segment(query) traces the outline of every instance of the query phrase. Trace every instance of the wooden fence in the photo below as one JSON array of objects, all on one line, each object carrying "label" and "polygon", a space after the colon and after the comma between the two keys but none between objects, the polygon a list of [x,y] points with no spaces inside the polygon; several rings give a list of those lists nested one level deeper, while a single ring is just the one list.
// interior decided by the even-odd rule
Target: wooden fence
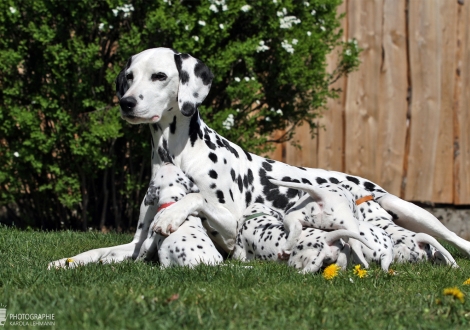
[{"label": "wooden fence", "polygon": [[[312,139],[307,124],[297,129],[295,138],[302,147],[301,151],[290,144],[280,145],[270,157],[298,166],[316,167],[350,173],[370,179],[391,192],[407,200],[461,205],[470,203],[470,0],[345,0],[339,11],[346,13],[343,23],[344,39],[356,39],[362,51],[359,70],[336,82],[335,86],[343,90],[339,99],[329,101],[328,109],[318,123],[326,128],[319,129],[316,138]],[[328,62],[335,63],[333,55]]]}]

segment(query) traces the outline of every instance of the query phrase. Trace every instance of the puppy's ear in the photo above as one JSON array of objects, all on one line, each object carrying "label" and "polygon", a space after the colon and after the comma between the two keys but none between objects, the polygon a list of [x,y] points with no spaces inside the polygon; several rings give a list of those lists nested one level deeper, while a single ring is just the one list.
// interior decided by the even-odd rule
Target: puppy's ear
[{"label": "puppy's ear", "polygon": [[174,57],[179,74],[179,80],[178,103],[181,113],[186,116],[190,117],[196,112],[197,108],[203,101],[208,94],[212,83],[213,75],[209,68],[201,61],[187,54],[175,54]]},{"label": "puppy's ear", "polygon": [[130,66],[132,62],[132,57],[130,57],[127,62],[126,66],[125,67],[119,74],[115,81],[116,92],[116,96],[117,94],[119,101],[122,97],[127,91],[129,87],[126,77],[126,71]]},{"label": "puppy's ear", "polygon": [[152,180],[147,191],[144,201],[145,206],[151,205],[155,205],[155,201],[157,201],[158,203],[159,198],[159,194],[160,188],[156,186],[154,181]]}]

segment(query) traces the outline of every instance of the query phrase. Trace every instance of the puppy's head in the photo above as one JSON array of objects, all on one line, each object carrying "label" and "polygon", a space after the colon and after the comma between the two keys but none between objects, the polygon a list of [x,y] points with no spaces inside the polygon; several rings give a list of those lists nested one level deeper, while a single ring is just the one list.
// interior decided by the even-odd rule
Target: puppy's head
[{"label": "puppy's head", "polygon": [[116,79],[116,92],[120,101],[121,115],[124,119],[133,124],[160,122],[167,112],[181,111],[184,116],[191,116],[196,112],[197,106],[201,104],[209,92],[213,76],[211,72],[205,64],[197,59],[187,54],[179,54],[168,48],[157,48],[146,50],[131,57]]},{"label": "puppy's head", "polygon": [[171,202],[175,202],[179,200],[189,193],[198,193],[199,191],[198,187],[176,166],[170,163],[165,163],[160,168],[151,182],[145,198],[145,205],[154,205],[154,201],[157,200],[159,205]]}]

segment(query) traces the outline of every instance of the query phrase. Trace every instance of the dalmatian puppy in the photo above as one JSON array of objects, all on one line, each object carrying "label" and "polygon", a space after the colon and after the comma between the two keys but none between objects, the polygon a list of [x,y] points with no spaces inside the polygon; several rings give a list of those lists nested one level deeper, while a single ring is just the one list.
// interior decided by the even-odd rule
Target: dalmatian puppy
[{"label": "dalmatian puppy", "polygon": [[[308,193],[301,198],[287,211],[283,221],[286,230],[289,234],[282,252],[283,258],[288,258],[299,239],[302,232],[302,226],[326,230],[344,229],[354,233],[359,234],[359,229],[358,222],[355,216],[356,209],[350,192],[337,184],[325,183],[315,186],[308,184],[270,180],[274,184],[285,187],[304,191]],[[352,238],[349,243],[356,258],[364,267],[368,267],[368,263],[363,255],[361,243]]]},{"label": "dalmatian puppy", "polygon": [[[382,269],[387,273],[389,266],[393,260],[393,249],[394,245],[392,239],[386,231],[367,222],[359,222],[360,235],[364,237],[372,248],[371,249],[362,244],[362,251],[365,257],[368,262],[374,261],[380,264]],[[353,256],[355,264],[359,262],[355,256]]]},{"label": "dalmatian puppy", "polygon": [[[214,265],[222,262],[223,258],[210,239],[199,217],[188,215],[186,220],[177,230],[167,237],[163,236],[152,231],[149,232],[147,239],[143,244],[137,260],[155,260],[157,255],[162,267],[177,266],[188,266],[193,267],[201,263],[210,265]],[[199,193],[199,189],[186,176],[179,168],[169,163],[165,163],[156,173],[155,177],[151,182],[145,198],[145,203],[150,204],[158,203],[157,213],[162,212],[171,212],[172,206],[189,193]]]},{"label": "dalmatian puppy", "polygon": [[[410,230],[423,232],[445,239],[470,255],[470,243],[449,230],[431,214],[415,205],[390,194],[376,184],[362,178],[338,172],[312,168],[297,167],[264,158],[247,152],[237,145],[229,141],[205,124],[199,113],[198,108],[210,91],[213,75],[208,67],[201,61],[188,54],[180,53],[168,48],[155,48],[143,51],[131,57],[116,79],[116,93],[119,100],[122,119],[132,124],[145,124],[149,126],[152,137],[152,176],[166,162],[172,163],[181,169],[200,189],[200,194],[188,194],[183,198],[184,202],[174,204],[171,212],[163,212],[155,217],[157,206],[141,204],[137,228],[134,238],[131,243],[86,252],[82,259],[92,262],[108,257],[120,260],[137,257],[141,246],[146,239],[152,221],[158,220],[151,229],[166,236],[179,228],[187,219],[187,215],[195,212],[207,219],[204,225],[212,239],[227,252],[232,251],[235,245],[238,221],[249,207],[255,202],[267,205],[284,215],[305,193],[295,188],[284,188],[271,183],[268,179],[301,183],[314,186],[325,183],[336,183],[347,180],[357,184],[374,194],[376,200],[384,209],[393,213],[397,224]],[[52,262],[50,266],[56,266],[57,262]]]},{"label": "dalmatian puppy", "polygon": [[[280,214],[276,211],[262,204],[255,203],[250,207],[242,218],[240,224],[240,229],[236,241],[233,258],[244,261],[258,259],[276,261],[282,262],[282,248],[285,244],[287,237]],[[311,228],[306,228],[302,231],[300,243],[295,248],[288,261],[288,265],[292,266],[305,272],[316,272],[324,265],[330,264],[336,262],[341,268],[345,269],[348,263],[349,255],[349,246],[343,243],[341,238],[355,238],[367,245],[371,246],[364,238],[357,234],[346,230],[340,230],[327,232]]]},{"label": "dalmatian puppy", "polygon": [[[438,263],[451,265],[454,267],[459,267],[451,255],[434,237],[424,233],[415,233],[402,227],[397,225],[393,220],[393,216],[381,207],[374,199],[373,195],[356,184],[349,182],[342,182],[340,185],[351,192],[357,205],[358,217],[361,220],[384,230],[391,238],[393,242],[393,258],[395,262],[416,262],[422,260],[432,260]],[[362,221],[359,226],[363,226]]]}]

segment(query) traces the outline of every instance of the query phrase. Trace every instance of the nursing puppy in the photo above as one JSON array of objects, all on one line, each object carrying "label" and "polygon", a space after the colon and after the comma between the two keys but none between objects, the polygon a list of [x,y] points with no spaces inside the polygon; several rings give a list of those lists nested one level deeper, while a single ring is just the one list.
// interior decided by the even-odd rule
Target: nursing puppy
[{"label": "nursing puppy", "polygon": [[[162,267],[175,266],[188,266],[193,267],[201,263],[211,265],[218,264],[224,260],[210,239],[199,217],[188,215],[186,220],[179,228],[179,229],[167,237],[158,234],[153,231],[149,231],[146,241],[143,243],[137,260],[155,260],[157,255]],[[149,204],[158,203],[157,214],[161,212],[171,212],[172,206],[189,193],[199,193],[198,189],[186,176],[179,168],[170,163],[166,163],[157,171],[155,177],[151,182],[145,198],[145,203]]]},{"label": "nursing puppy", "polygon": [[[255,203],[249,208],[240,221],[239,230],[233,255],[233,259],[238,259],[244,261],[258,259],[264,260],[283,261],[283,248],[288,237],[284,229],[281,215],[272,209],[262,204]],[[298,244],[294,247],[293,251],[288,260],[288,265],[292,266],[304,272],[316,272],[323,266],[336,262],[341,268],[345,269],[348,263],[349,255],[349,245],[343,243],[341,239],[355,238],[367,246],[371,246],[367,241],[358,234],[345,230],[339,230],[328,232],[312,228],[304,228],[301,233]]]}]

